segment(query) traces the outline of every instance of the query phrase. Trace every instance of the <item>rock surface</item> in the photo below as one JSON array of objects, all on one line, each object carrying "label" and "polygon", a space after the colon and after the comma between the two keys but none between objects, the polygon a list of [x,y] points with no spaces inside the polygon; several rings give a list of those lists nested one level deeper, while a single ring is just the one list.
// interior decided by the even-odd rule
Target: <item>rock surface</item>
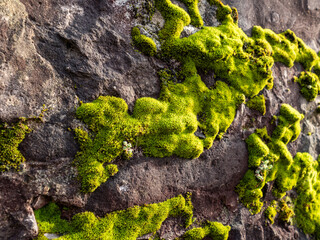
[{"label": "rock surface", "polygon": [[[272,115],[277,114],[281,103],[289,103],[305,115],[302,134],[289,148],[293,155],[298,151],[307,151],[316,159],[320,150],[320,128],[320,116],[314,112],[320,99],[310,103],[305,100],[299,92],[299,86],[291,80],[302,68],[298,64],[290,69],[281,64],[274,65],[275,86],[271,91],[263,90],[267,104],[267,112],[264,116],[241,105],[233,123],[221,141],[215,141],[212,148],[204,152],[199,159],[189,160],[174,158],[147,158],[138,148],[130,161],[119,163],[119,172],[90,195],[81,194],[72,161],[78,149],[73,133],[67,129],[80,123],[75,118],[75,110],[80,101],[86,102],[91,101],[102,95],[111,95],[125,99],[131,111],[136,99],[146,96],[158,98],[160,87],[157,71],[172,63],[145,56],[135,51],[131,44],[130,29],[144,20],[135,18],[133,4],[139,4],[142,0],[94,0],[90,1],[72,0],[0,0],[0,118],[1,122],[14,122],[20,117],[38,116],[44,103],[49,110],[44,117],[44,123],[32,123],[33,130],[21,144],[20,149],[26,159],[20,171],[0,174],[0,239],[30,239],[36,236],[38,231],[33,211],[53,200],[72,209],[63,213],[68,219],[76,212],[89,210],[100,216],[112,211],[140,204],[158,202],[188,191],[193,193],[192,199],[197,219],[215,220],[231,225],[230,239],[309,239],[295,227],[277,223],[272,226],[266,225],[262,214],[252,216],[238,201],[234,188],[247,170],[247,149],[244,140],[255,128],[267,126],[271,130],[270,122]],[[237,8],[239,12],[239,25],[248,35],[255,24],[279,32],[290,28],[311,47],[318,52],[320,48],[320,6],[318,0],[270,0],[266,1],[244,0],[228,0],[224,2]],[[172,239],[182,233],[175,221],[168,219],[160,231],[161,238]],[[201,0],[200,3],[206,26],[218,23],[213,17],[214,8],[210,8]],[[203,74],[202,78],[209,86],[212,76]],[[157,12],[153,21],[161,23],[161,17]],[[195,29],[186,29],[185,34],[191,34]]]}]

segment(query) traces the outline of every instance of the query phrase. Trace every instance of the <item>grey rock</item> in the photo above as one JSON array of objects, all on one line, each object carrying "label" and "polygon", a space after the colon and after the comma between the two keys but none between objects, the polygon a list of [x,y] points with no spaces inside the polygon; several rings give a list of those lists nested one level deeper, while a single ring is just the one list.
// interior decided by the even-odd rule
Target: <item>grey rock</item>
[{"label": "grey rock", "polygon": [[[199,220],[217,220],[231,225],[230,239],[309,239],[294,226],[284,226],[277,222],[272,226],[266,225],[264,217],[260,214],[252,216],[238,201],[234,188],[247,170],[247,150],[244,139],[257,128],[266,127],[272,133],[271,117],[279,112],[280,103],[289,103],[305,115],[302,135],[288,147],[293,155],[298,151],[308,151],[315,159],[320,151],[319,133],[320,115],[315,113],[319,98],[313,103],[308,102],[301,96],[299,85],[291,80],[303,69],[298,63],[290,70],[282,64],[277,64],[273,67],[274,87],[271,91],[263,90],[266,99],[267,113],[262,116],[242,105],[238,109],[235,120],[221,141],[215,141],[212,148],[204,152],[199,159],[189,160],[174,158],[147,158],[139,150],[130,161],[119,163],[120,172],[90,195],[81,194],[76,172],[72,164],[75,155],[79,148],[68,128],[80,125],[75,118],[75,110],[80,101],[89,102],[101,95],[109,95],[125,98],[131,112],[136,100],[141,97],[159,97],[160,87],[157,71],[165,67],[172,68],[179,64],[145,56],[135,51],[131,44],[130,31],[134,25],[142,26],[147,14],[141,10],[143,17],[136,20],[132,3],[141,4],[143,0],[82,1],[78,0],[1,0],[0,8],[0,121],[12,122],[21,117],[38,116],[44,103],[49,110],[45,114],[43,123],[31,123],[32,131],[21,144],[20,149],[27,160],[21,167],[21,172],[9,172],[0,175],[0,239],[29,239],[35,237],[38,231],[32,209],[39,209],[51,200],[72,207],[68,216],[80,211],[89,210],[100,216],[112,211],[126,208],[134,205],[162,201],[181,193],[192,192],[195,215]],[[225,2],[239,10],[239,25],[248,35],[255,24],[279,32],[290,28],[317,52],[320,48],[319,2],[315,0],[298,0],[294,1],[280,0],[261,1],[249,0],[226,0]],[[163,238],[171,239],[182,235],[185,230],[179,226],[180,219],[167,219],[159,233]],[[206,26],[216,26],[220,24],[215,17],[215,7],[210,7],[206,1],[200,0],[200,11]],[[165,22],[157,10],[152,21],[144,30],[152,38]],[[210,73],[199,73],[207,86],[212,87],[215,81]],[[190,27],[184,29],[185,37],[198,30]],[[197,132],[199,137],[204,137],[201,132]]]}]

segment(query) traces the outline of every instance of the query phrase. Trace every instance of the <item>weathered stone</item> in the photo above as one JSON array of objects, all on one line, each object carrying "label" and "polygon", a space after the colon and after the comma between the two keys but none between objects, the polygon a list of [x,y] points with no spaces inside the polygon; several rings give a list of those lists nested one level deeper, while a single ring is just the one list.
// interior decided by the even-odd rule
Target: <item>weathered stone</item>
[{"label": "weathered stone", "polygon": [[[80,101],[86,102],[91,101],[101,95],[110,95],[125,98],[131,112],[136,99],[146,96],[158,98],[160,86],[157,70],[166,67],[172,68],[179,64],[145,56],[135,51],[131,44],[131,28],[146,19],[136,17],[131,3],[137,4],[143,0],[82,1],[78,0],[1,0],[0,7],[0,121],[11,122],[20,117],[38,116],[44,103],[48,109],[41,123],[31,122],[32,131],[21,144],[20,149],[27,160],[18,173],[12,172],[0,174],[0,239],[29,239],[37,235],[37,228],[32,208],[37,209],[52,200],[72,208],[62,214],[70,219],[75,212],[89,210],[100,216],[112,211],[126,208],[138,204],[158,202],[188,191],[192,192],[192,199],[195,210],[195,216],[199,219],[217,220],[231,225],[230,239],[308,239],[295,226],[285,226],[277,222],[272,226],[266,224],[263,214],[251,216],[249,212],[239,204],[234,188],[247,170],[247,150],[244,139],[257,128],[266,126],[270,133],[274,127],[270,122],[273,115],[278,114],[280,103],[289,103],[305,115],[302,135],[288,147],[293,155],[298,151],[308,151],[315,159],[320,151],[319,132],[320,115],[315,112],[319,99],[312,103],[308,102],[301,96],[299,85],[291,80],[303,69],[298,63],[291,69],[277,63],[273,68],[275,80],[273,90],[263,90],[266,100],[267,113],[262,116],[242,105],[238,110],[235,120],[221,141],[215,141],[212,148],[204,152],[199,159],[189,160],[174,158],[159,159],[146,157],[139,150],[128,162],[120,162],[119,172],[89,196],[80,193],[80,185],[72,162],[78,149],[73,132],[67,129],[79,124],[75,119],[75,110]],[[319,2],[315,0],[298,0],[294,1],[280,0],[261,1],[249,0],[228,0],[224,2],[237,8],[239,12],[239,24],[249,35],[253,25],[258,25],[279,32],[290,28],[317,52],[320,48]],[[172,239],[183,234],[183,228],[179,227],[179,220],[168,219],[159,232],[162,238]],[[216,8],[201,0],[200,10],[206,26],[218,26],[215,16]],[[151,24],[145,31],[150,34],[156,33],[164,23],[160,13],[156,11]],[[209,88],[214,85],[213,72],[199,73]],[[188,26],[184,31],[185,37],[198,30]]]}]

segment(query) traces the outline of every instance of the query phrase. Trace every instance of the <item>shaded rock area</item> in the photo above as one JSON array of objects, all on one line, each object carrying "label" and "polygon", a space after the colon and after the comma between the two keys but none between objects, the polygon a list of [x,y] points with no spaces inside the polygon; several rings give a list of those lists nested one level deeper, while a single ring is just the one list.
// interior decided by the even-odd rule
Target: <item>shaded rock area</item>
[{"label": "shaded rock area", "polygon": [[[195,215],[200,220],[215,220],[231,226],[230,239],[310,239],[296,227],[277,222],[270,227],[262,214],[252,216],[238,201],[237,195],[233,190],[247,170],[247,149],[244,140],[257,128],[267,126],[269,132],[275,127],[269,123],[273,115],[278,114],[280,103],[288,103],[305,115],[302,125],[302,133],[296,142],[288,146],[293,155],[298,151],[307,151],[316,159],[320,151],[320,116],[315,113],[319,100],[309,103],[301,96],[298,84],[292,80],[303,68],[298,64],[290,69],[281,64],[275,64],[273,71],[275,79],[273,90],[263,90],[266,100],[267,113],[263,115],[242,105],[238,110],[235,120],[221,141],[215,141],[212,148],[204,152],[199,159],[191,160],[179,159],[174,157],[161,159],[145,157],[140,149],[136,149],[132,160],[119,162],[119,172],[90,195],[81,194],[76,170],[72,163],[78,147],[70,128],[80,123],[75,118],[75,110],[80,101],[89,102],[102,95],[111,95],[125,99],[131,112],[134,102],[141,97],[158,97],[161,86],[156,72],[165,67],[171,68],[175,63],[144,56],[132,47],[130,33],[132,27],[144,20],[138,17],[134,6],[143,0],[94,0],[90,1],[76,0],[0,0],[0,122],[14,122],[20,117],[38,116],[44,103],[47,109],[42,123],[31,123],[32,131],[20,145],[20,149],[26,160],[19,172],[0,173],[0,239],[33,239],[39,231],[32,211],[52,201],[71,209],[63,211],[63,216],[70,219],[74,213],[88,210],[100,217],[109,212],[137,205],[162,201],[182,193],[191,192]],[[311,47],[318,52],[320,48],[320,6],[318,0],[270,0],[266,1],[246,0],[229,0],[224,2],[237,8],[239,12],[239,25],[248,35],[255,24],[279,32],[290,28]],[[167,219],[159,232],[161,238],[172,239],[184,233],[179,227],[179,220]],[[202,0],[200,6],[206,26],[217,24],[214,14],[215,9]],[[200,73],[203,80],[209,87],[214,80],[209,73]],[[161,25],[161,15],[156,12],[153,21]],[[196,29],[189,29],[185,34]]]}]

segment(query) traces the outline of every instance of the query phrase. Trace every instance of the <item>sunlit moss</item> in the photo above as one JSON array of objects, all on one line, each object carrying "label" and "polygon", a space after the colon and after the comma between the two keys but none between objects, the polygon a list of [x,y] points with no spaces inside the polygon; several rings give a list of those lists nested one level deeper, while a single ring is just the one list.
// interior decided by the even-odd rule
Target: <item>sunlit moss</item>
[{"label": "sunlit moss", "polygon": [[296,78],[295,81],[298,82],[301,88],[301,94],[309,101],[313,101],[318,95],[318,93],[320,89],[320,84],[319,77],[314,73],[305,71],[300,74],[299,78]]},{"label": "sunlit moss", "polygon": [[272,201],[271,203],[265,211],[264,213],[266,218],[270,221],[271,224],[275,223],[274,222],[274,220],[277,214],[277,203],[276,201]]},{"label": "sunlit moss", "polygon": [[209,237],[215,240],[227,240],[229,235],[229,232],[231,228],[230,226],[225,226],[222,224],[218,222],[213,222],[207,221],[204,225],[203,227],[194,228],[190,230],[189,230],[184,234],[182,239],[187,240],[201,240],[205,238],[205,237]]},{"label": "sunlit moss", "polygon": [[[214,140],[222,137],[234,119],[238,106],[245,101],[245,97],[250,98],[247,104],[265,114],[265,104],[263,95],[256,97],[264,88],[272,89],[273,81],[271,68],[275,62],[281,62],[292,68],[295,61],[301,63],[307,71],[312,71],[320,75],[320,61],[318,55],[290,30],[277,34],[270,30],[255,26],[252,31],[252,37],[247,36],[237,25],[237,11],[225,5],[219,0],[210,0],[209,3],[217,7],[217,19],[222,23],[216,27],[203,27],[197,32],[187,37],[181,38],[181,34],[185,26],[192,24],[197,27],[202,26],[203,22],[199,13],[198,0],[180,0],[185,4],[187,11],[168,0],[155,0],[155,6],[165,20],[164,27],[159,31],[158,35],[161,46],[157,56],[178,60],[182,65],[179,74],[179,83],[172,78],[168,72],[164,71],[159,75],[163,80],[159,99],[143,98],[136,100],[132,116],[128,114],[126,103],[122,100],[109,97],[102,97],[91,103],[84,103],[77,111],[77,116],[88,124],[93,134],[87,134],[85,145],[81,138],[86,134],[77,129],[76,133],[81,145],[81,150],[78,154],[75,163],[77,164],[84,191],[91,192],[109,177],[117,172],[116,166],[112,165],[110,170],[105,166],[123,154],[122,144],[124,140],[135,146],[141,146],[147,156],[164,157],[175,155],[184,158],[198,158],[205,148],[210,148]],[[286,118],[286,107],[283,106],[279,126],[273,134],[273,141],[268,145],[268,149],[279,149],[278,154],[274,155],[268,153],[262,142],[259,149],[253,148],[258,153],[250,158],[249,166],[257,166],[263,157],[281,158],[289,164],[294,160],[285,146],[290,140],[295,140],[300,130],[299,122],[295,120],[297,116],[287,114],[291,119]],[[136,46],[147,55],[153,55],[156,51],[154,41],[141,34],[138,28],[134,27],[132,31],[132,39]],[[208,89],[197,73],[199,69],[206,70],[213,70],[218,78],[212,89]],[[200,139],[194,134],[198,129],[205,134],[205,139]],[[247,140],[249,146],[252,139],[254,145],[261,140],[253,136]],[[253,195],[260,196],[260,192],[256,191]],[[273,171],[272,176],[277,172]]]},{"label": "sunlit moss", "polygon": [[258,111],[264,115],[265,115],[266,111],[265,100],[264,95],[258,95],[260,96],[255,96],[255,97],[246,102],[246,105],[250,108]]},{"label": "sunlit moss", "polygon": [[[182,216],[185,220],[185,227],[188,227],[193,221],[193,208],[189,194],[186,198],[180,195],[179,196],[160,203],[148,204],[141,206],[137,206],[123,210],[113,212],[109,213],[102,218],[98,218],[91,212],[85,212],[74,215],[70,222],[60,218],[61,213],[59,208],[56,204],[52,203],[34,212],[38,225],[40,234],[38,239],[46,239],[43,234],[46,233],[57,233],[63,235],[57,239],[74,240],[85,239],[124,240],[134,240],[139,237],[149,233],[154,233],[159,230],[164,220],[165,220],[169,217],[177,217]],[[217,233],[215,234],[220,234],[223,226],[217,225],[216,229]]]},{"label": "sunlit moss", "polygon": [[18,170],[21,163],[25,161],[24,157],[18,149],[19,145],[24,139],[27,133],[31,131],[27,125],[22,121],[18,121],[20,122],[10,125],[5,123],[1,124],[0,122],[0,173],[7,170],[13,169]]},{"label": "sunlit moss", "polygon": [[263,205],[260,200],[263,196],[262,189],[265,185],[266,182],[275,180],[275,185],[273,191],[274,195],[279,198],[283,197],[287,191],[292,189],[296,185],[299,172],[295,172],[295,162],[292,157],[286,146],[290,142],[295,141],[301,132],[300,123],[304,116],[287,104],[282,104],[280,111],[280,115],[278,118],[278,125],[275,129],[270,138],[267,134],[266,129],[259,130],[248,137],[246,141],[248,146],[249,156],[248,162],[249,169],[236,188],[240,198],[241,202],[255,214],[259,212]]},{"label": "sunlit moss", "polygon": [[153,56],[156,52],[157,50],[155,42],[150,38],[146,36],[141,34],[139,29],[136,27],[135,26],[132,30],[131,34],[134,46],[139,50],[145,54],[151,56]]},{"label": "sunlit moss", "polygon": [[[241,201],[254,214],[259,213],[263,205],[260,200],[263,196],[262,190],[266,182],[274,181],[273,188],[273,194],[275,198],[280,199],[286,194],[286,192],[295,188],[298,194],[294,201],[294,207],[288,205],[286,201],[280,200],[278,206],[279,219],[288,223],[295,214],[295,222],[302,228],[305,233],[320,235],[320,171],[318,161],[314,161],[311,155],[307,153],[299,153],[293,158],[285,145],[293,141],[299,136],[301,130],[299,122],[304,117],[288,105],[282,105],[278,121],[278,125],[270,137],[265,137],[266,131],[258,131],[252,135],[247,139],[249,154],[249,169],[237,187],[237,191]],[[257,174],[257,167],[267,161],[272,164],[272,169],[263,171],[262,180]],[[272,203],[267,209],[265,213],[267,218],[272,222],[277,211]],[[253,164],[250,164],[253,158]]]}]

